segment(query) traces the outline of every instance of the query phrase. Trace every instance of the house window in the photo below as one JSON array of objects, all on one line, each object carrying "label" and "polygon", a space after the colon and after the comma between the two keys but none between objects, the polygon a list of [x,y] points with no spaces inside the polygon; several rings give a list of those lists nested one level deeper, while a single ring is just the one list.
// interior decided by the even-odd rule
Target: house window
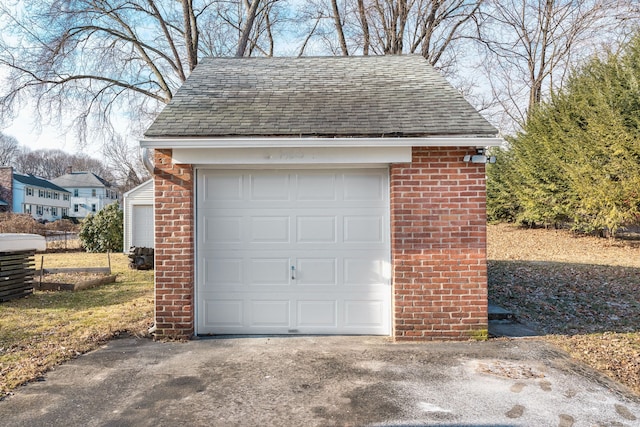
[{"label": "house window", "polygon": [[64,193],[63,195],[63,199],[64,201],[68,201],[70,196],[68,195],[70,194]]},{"label": "house window", "polygon": [[54,192],[53,195],[53,199],[58,200],[59,200],[59,198],[60,194],[58,192]]},{"label": "house window", "polygon": [[96,204],[92,204],[91,208],[92,212],[96,212]]},{"label": "house window", "polygon": [[91,197],[96,197],[96,189],[92,189],[91,192]]},{"label": "house window", "polygon": [[79,212],[79,206],[78,204],[74,204],[74,211],[75,213]]},{"label": "house window", "polygon": [[45,197],[45,191],[43,189],[39,189],[38,192],[38,197],[43,198]]},{"label": "house window", "polygon": [[30,187],[26,187],[26,195],[29,196],[33,196],[34,191],[32,190],[34,189]]},{"label": "house window", "polygon": [[24,213],[31,214],[32,212],[32,205],[28,204],[25,204],[24,207]]},{"label": "house window", "polygon": [[62,215],[63,217],[67,217],[68,215],[68,208],[62,208]]},{"label": "house window", "polygon": [[56,215],[57,217],[57,207],[51,207],[51,215],[55,217]]},{"label": "house window", "polygon": [[37,215],[43,215],[44,211],[43,206],[39,205],[36,206],[36,211]]},{"label": "house window", "polygon": [[73,197],[78,197],[79,195],[79,191],[78,189],[74,189],[73,192]]},{"label": "house window", "polygon": [[51,191],[47,191],[46,194],[46,198],[47,198],[51,199],[52,197],[52,193]]}]

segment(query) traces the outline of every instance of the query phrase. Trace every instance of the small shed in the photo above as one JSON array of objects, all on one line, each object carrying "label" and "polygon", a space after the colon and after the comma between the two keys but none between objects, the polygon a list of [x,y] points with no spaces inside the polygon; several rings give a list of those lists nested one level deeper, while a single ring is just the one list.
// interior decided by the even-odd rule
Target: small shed
[{"label": "small shed", "polygon": [[153,207],[154,201],[153,184],[153,180],[149,180],[125,193],[123,199],[124,228],[123,245],[123,249],[126,253],[130,247],[154,247],[154,226]]}]

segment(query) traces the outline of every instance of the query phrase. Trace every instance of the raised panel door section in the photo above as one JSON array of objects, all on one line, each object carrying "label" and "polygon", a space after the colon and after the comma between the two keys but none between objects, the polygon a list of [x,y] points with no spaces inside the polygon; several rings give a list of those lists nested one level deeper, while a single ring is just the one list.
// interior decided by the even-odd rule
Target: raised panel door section
[{"label": "raised panel door section", "polygon": [[281,201],[288,200],[290,195],[290,185],[289,187],[290,178],[289,174],[281,173],[262,173],[256,172],[251,174],[250,183],[250,189],[251,199],[257,201]]},{"label": "raised panel door section", "polygon": [[384,232],[384,223],[385,219],[383,215],[374,216],[368,215],[351,215],[344,217],[344,242],[349,243],[384,243],[385,239]]},{"label": "raised panel door section", "polygon": [[290,241],[290,216],[252,216],[250,219],[250,226],[251,234],[250,241],[253,243],[285,243]]},{"label": "raised panel door section", "polygon": [[351,255],[343,260],[344,266],[344,273],[343,282],[345,286],[374,286],[375,284],[382,285],[386,284],[390,279],[389,272],[385,271],[387,263],[383,260],[370,258],[365,256],[361,258],[352,258]]},{"label": "raised panel door section", "polygon": [[209,288],[218,286],[229,287],[233,287],[242,286],[244,282],[243,277],[243,273],[245,267],[242,258],[224,258],[221,254],[220,256],[208,258],[203,258],[205,261],[203,267],[205,280],[203,284],[205,288]]},{"label": "raised panel door section", "polygon": [[294,282],[299,286],[306,286],[304,285],[315,286],[319,285],[328,286],[337,286],[338,274],[337,276],[338,264],[338,258],[298,258],[296,263],[297,267],[294,273],[295,278]]},{"label": "raised panel door section", "polygon": [[258,328],[270,327],[283,328],[290,328],[290,300],[252,300],[250,303],[250,307],[249,318],[251,319],[249,325]]},{"label": "raised panel door section", "polygon": [[200,193],[203,200],[210,201],[235,201],[243,199],[243,173],[230,173],[224,175],[208,176],[203,180],[201,186],[203,187]]},{"label": "raised panel door section", "polygon": [[295,200],[306,201],[337,201],[336,174],[318,173],[299,173],[297,176],[297,190],[295,194]]},{"label": "raised panel door section", "polygon": [[298,301],[297,308],[297,317],[298,321],[297,326],[305,328],[337,328],[338,324],[338,315],[337,317],[338,304],[336,300],[308,300],[306,301]]},{"label": "raised panel door section", "polygon": [[383,326],[387,316],[385,315],[387,311],[386,302],[381,299],[379,300],[349,300],[345,301],[345,327],[358,329],[362,328],[373,329],[379,328]]},{"label": "raised panel door section", "polygon": [[219,215],[214,217],[208,217],[203,220],[204,226],[204,233],[205,241],[218,244],[231,243],[238,243],[242,241],[242,218],[235,216],[225,216]]},{"label": "raised panel door section", "polygon": [[289,274],[291,262],[289,258],[251,258],[247,267],[250,271],[251,285],[273,285],[288,286],[290,278]]},{"label": "raised panel door section", "polygon": [[384,176],[373,173],[361,172],[363,173],[348,173],[344,174],[344,200],[349,201],[382,201],[386,199],[387,191],[386,180]]},{"label": "raised panel door section", "polygon": [[209,325],[214,325],[217,327],[227,327],[241,328],[244,322],[243,301],[238,299],[233,300],[217,299],[212,300],[205,300],[203,305],[204,309],[201,314],[204,318],[204,324]]},{"label": "raised panel door section", "polygon": [[298,243],[335,243],[336,241],[337,232],[336,225],[337,219],[335,215],[317,216],[301,216],[297,216],[297,225],[296,234]]}]

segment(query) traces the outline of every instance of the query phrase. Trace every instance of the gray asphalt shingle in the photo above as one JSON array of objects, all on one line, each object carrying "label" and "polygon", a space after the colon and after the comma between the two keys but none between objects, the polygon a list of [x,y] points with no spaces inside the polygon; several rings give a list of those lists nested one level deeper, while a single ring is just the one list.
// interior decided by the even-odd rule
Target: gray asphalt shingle
[{"label": "gray asphalt shingle", "polygon": [[231,136],[254,137],[285,136],[363,137],[396,136],[414,137],[425,136],[459,136],[463,135],[494,136],[498,133],[422,56],[407,55],[403,56],[272,58],[204,58],[183,85],[145,133],[145,137],[218,137]]}]

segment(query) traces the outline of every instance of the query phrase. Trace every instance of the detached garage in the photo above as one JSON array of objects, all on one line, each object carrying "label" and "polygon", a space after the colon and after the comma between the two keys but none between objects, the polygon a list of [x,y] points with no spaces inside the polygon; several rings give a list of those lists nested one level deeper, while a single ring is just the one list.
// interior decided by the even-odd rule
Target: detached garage
[{"label": "detached garage", "polygon": [[270,58],[211,58],[203,60],[146,133],[141,147],[154,150],[156,335],[182,337],[215,334],[366,334],[391,335],[397,340],[463,339],[487,332],[485,177],[482,148],[500,143],[493,128],[420,56],[386,56],[380,57]]},{"label": "detached garage", "polygon": [[153,181],[149,180],[123,194],[123,218],[124,222],[123,233],[123,251],[128,252],[131,247],[141,247],[154,248],[154,242],[153,197]]}]

